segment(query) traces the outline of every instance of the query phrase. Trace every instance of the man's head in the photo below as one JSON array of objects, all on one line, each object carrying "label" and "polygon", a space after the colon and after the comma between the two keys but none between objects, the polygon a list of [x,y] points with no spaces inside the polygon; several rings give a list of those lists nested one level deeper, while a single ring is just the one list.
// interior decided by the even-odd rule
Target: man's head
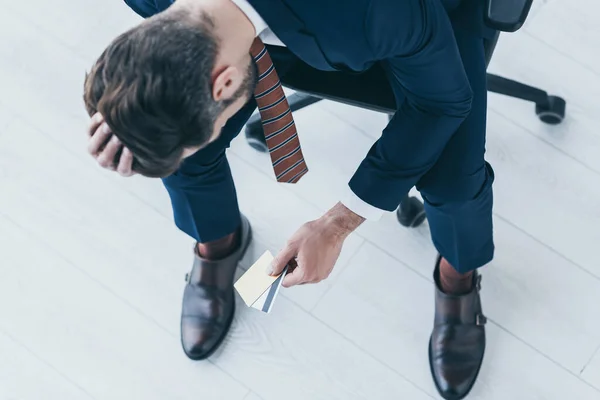
[{"label": "man's head", "polygon": [[223,62],[221,41],[214,21],[204,11],[184,6],[174,7],[147,20],[116,38],[101,55],[85,78],[84,99],[88,114],[101,113],[111,130],[134,155],[134,172],[150,177],[165,177],[174,172],[184,158],[215,140],[224,124],[250,97],[256,84],[256,70],[248,53],[236,54]]}]

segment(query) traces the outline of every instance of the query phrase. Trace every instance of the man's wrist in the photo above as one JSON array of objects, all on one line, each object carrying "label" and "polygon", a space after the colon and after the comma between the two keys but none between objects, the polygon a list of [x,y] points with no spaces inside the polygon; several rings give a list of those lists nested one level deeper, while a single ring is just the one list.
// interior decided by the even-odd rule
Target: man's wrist
[{"label": "man's wrist", "polygon": [[346,237],[360,226],[365,220],[365,219],[349,209],[340,202],[338,202],[335,206],[330,209],[324,216],[335,228],[337,234],[344,238]]},{"label": "man's wrist", "polygon": [[366,202],[353,191],[350,187],[346,187],[340,199],[341,203],[347,208],[352,211],[356,214],[370,221],[376,221],[380,219],[383,215],[385,211]]}]

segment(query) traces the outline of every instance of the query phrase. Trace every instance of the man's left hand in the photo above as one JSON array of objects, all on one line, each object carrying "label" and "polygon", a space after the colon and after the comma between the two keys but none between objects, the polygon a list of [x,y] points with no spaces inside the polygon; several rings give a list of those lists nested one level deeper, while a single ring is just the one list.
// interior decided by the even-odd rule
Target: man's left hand
[{"label": "man's left hand", "polygon": [[365,219],[351,211],[339,202],[321,218],[304,224],[290,239],[285,246],[277,255],[273,261],[271,275],[279,275],[288,263],[290,267],[282,283],[283,287],[290,287],[295,285],[320,282],[328,277],[333,269],[341,251],[343,243],[347,236],[359,226]]}]

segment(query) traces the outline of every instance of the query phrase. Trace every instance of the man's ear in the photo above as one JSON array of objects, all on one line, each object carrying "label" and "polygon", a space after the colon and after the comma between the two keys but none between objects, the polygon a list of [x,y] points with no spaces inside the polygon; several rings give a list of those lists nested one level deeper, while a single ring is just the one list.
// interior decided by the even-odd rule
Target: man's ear
[{"label": "man's ear", "polygon": [[242,75],[237,67],[229,66],[219,73],[214,80],[212,94],[214,101],[219,101],[233,97],[242,82]]}]

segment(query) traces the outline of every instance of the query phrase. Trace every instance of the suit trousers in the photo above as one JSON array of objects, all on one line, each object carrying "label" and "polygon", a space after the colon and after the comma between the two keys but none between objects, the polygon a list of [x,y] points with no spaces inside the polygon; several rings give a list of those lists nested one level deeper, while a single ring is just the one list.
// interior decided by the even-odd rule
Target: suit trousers
[{"label": "suit trousers", "polygon": [[[492,260],[494,251],[492,217],[492,186],[494,179],[493,169],[484,159],[485,150],[487,95],[484,38],[463,28],[459,20],[455,21],[451,18],[458,47],[474,95],[470,114],[451,137],[436,163],[415,185],[423,197],[433,242],[439,253],[449,261],[457,271],[464,273],[480,267]],[[241,222],[235,186],[226,155],[230,143],[241,131],[256,108],[256,103],[252,99],[225,125],[219,138],[184,161],[178,171],[163,180],[171,200],[176,226],[201,243],[213,241],[235,231]],[[279,76],[285,76],[285,72],[297,59],[288,51],[280,51],[276,48],[268,47]],[[395,95],[399,105],[403,100],[403,93],[399,90]],[[153,13],[149,10],[146,16]]]}]

